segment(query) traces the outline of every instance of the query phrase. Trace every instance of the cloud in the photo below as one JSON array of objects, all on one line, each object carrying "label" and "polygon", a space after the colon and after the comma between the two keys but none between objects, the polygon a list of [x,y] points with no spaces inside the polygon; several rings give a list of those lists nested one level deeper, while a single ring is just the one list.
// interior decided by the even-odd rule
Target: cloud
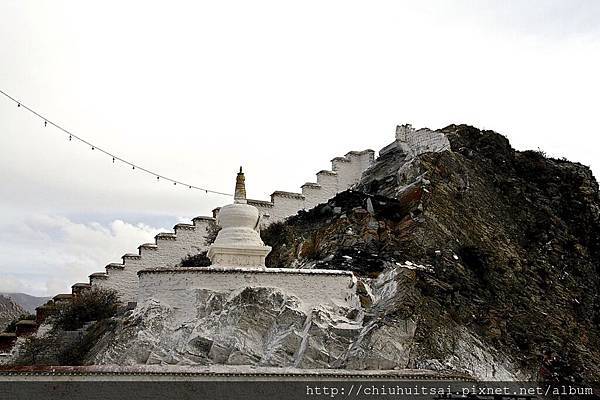
[{"label": "cloud", "polygon": [[462,0],[451,2],[431,2],[424,7],[431,7],[431,12],[435,12],[444,18],[456,20],[461,18],[471,26],[476,26],[481,30],[496,30],[499,34],[506,35],[510,33],[530,35],[547,38],[552,40],[596,34],[600,29],[597,22],[600,15],[600,3],[592,0],[552,0],[525,2],[520,0],[476,0]]},{"label": "cloud", "polygon": [[164,230],[141,223],[134,224],[117,219],[105,224],[96,222],[84,223],[77,223],[63,216],[40,214],[15,221],[0,227],[0,240],[3,244],[0,260],[0,291],[25,292],[37,295],[52,295],[70,290],[72,284],[78,282],[87,282],[90,273],[104,270],[104,266],[110,262],[119,262],[121,256],[127,252],[133,252],[139,244],[151,241],[157,233]]}]

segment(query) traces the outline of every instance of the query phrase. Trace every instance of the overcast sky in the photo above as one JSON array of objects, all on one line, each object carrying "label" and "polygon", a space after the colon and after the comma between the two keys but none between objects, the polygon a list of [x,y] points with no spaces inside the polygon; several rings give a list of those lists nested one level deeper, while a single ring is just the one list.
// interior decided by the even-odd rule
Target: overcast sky
[{"label": "overcast sky", "polygon": [[[350,150],[378,149],[392,141],[397,123],[437,129],[452,123],[466,123],[505,134],[516,149],[537,149],[591,166],[597,177],[600,173],[598,128],[600,81],[600,1],[557,1],[324,1],[100,2],[3,0],[0,4],[0,88],[87,139],[145,167],[196,184],[231,193],[238,165],[245,167],[249,196],[265,200],[274,189],[296,191],[302,183],[314,180],[314,172],[330,167],[329,160]],[[229,199],[169,185],[117,164],[49,127],[5,99],[0,97],[0,291],[21,291],[37,295],[55,295],[114,261],[160,232],[197,215],[206,215]]]}]

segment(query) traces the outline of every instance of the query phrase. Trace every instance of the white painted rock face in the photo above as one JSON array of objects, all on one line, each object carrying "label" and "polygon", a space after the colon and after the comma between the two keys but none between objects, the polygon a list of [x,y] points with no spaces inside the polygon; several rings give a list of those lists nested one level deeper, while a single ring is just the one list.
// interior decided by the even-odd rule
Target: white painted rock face
[{"label": "white painted rock face", "polygon": [[241,365],[310,368],[329,368],[338,362],[341,366],[345,352],[361,331],[362,325],[360,318],[346,318],[349,310],[327,305],[305,309],[297,298],[272,288],[246,288],[232,293],[202,289],[197,289],[190,305],[197,311],[194,319],[185,318],[174,308],[158,300],[150,299],[144,302],[119,324],[110,339],[98,342],[88,356],[87,362],[93,364],[134,365],[166,364],[189,365]]}]

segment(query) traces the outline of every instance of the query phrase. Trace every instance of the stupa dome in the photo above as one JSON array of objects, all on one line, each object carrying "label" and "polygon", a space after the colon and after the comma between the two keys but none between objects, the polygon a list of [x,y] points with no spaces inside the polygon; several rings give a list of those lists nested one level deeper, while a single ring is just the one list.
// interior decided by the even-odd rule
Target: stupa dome
[{"label": "stupa dome", "polygon": [[217,223],[221,228],[214,242],[210,247],[207,254],[214,266],[231,267],[265,268],[265,258],[272,248],[265,246],[260,237],[259,232],[260,215],[257,208],[246,203],[245,177],[241,167],[236,179],[234,202],[221,208],[217,217]]}]

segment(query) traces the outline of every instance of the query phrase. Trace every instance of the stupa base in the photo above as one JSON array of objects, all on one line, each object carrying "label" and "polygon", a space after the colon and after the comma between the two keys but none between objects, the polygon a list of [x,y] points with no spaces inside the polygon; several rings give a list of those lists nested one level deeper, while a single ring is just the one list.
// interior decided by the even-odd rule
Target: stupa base
[{"label": "stupa base", "polygon": [[212,266],[216,267],[227,268],[227,267],[234,268],[258,269],[262,270],[265,269],[265,259],[267,255],[271,250],[271,246],[239,246],[233,247],[215,245],[213,244],[209,249],[207,255],[212,262]]}]

